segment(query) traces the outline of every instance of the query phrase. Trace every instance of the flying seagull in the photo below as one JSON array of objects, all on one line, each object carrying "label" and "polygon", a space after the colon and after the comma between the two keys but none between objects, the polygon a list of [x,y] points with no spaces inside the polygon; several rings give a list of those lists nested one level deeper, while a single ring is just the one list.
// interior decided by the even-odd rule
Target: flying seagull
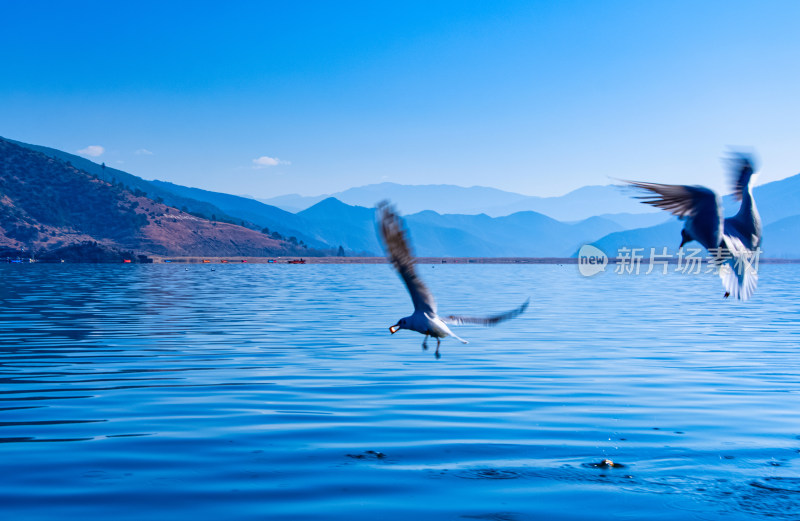
[{"label": "flying seagull", "polygon": [[401,221],[395,210],[387,201],[378,204],[377,209],[378,225],[389,259],[407,287],[414,306],[413,315],[402,318],[388,329],[393,334],[402,329],[409,329],[425,335],[422,346],[426,350],[429,335],[437,339],[436,359],[440,357],[439,350],[441,339],[448,336],[452,336],[465,344],[469,342],[455,335],[447,325],[474,324],[492,326],[521,314],[528,306],[529,300],[516,309],[490,317],[469,317],[452,315],[444,317],[437,316],[437,307],[432,294],[417,274],[414,257],[412,253]]},{"label": "flying seagull", "polygon": [[749,154],[736,153],[729,159],[734,197],[742,203],[736,216],[725,219],[720,198],[714,191],[702,186],[672,185],[631,181],[624,181],[635,187],[651,193],[639,197],[643,202],[668,211],[677,216],[685,223],[681,233],[682,239],[679,248],[694,240],[698,242],[710,252],[713,261],[719,266],[719,273],[725,288],[725,297],[732,296],[741,300],[748,300],[753,293],[757,284],[757,272],[754,266],[761,239],[761,220],[752,193],[751,182],[754,172],[754,160]]}]

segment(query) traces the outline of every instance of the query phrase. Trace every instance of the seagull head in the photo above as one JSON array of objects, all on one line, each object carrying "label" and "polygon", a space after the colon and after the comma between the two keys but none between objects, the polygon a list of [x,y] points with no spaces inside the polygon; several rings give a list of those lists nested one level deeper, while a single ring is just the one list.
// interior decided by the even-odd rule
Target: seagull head
[{"label": "seagull head", "polygon": [[692,236],[685,230],[687,229],[683,229],[682,228],[681,233],[682,240],[679,246],[679,250],[681,248],[686,244],[694,240]]},{"label": "seagull head", "polygon": [[389,327],[390,332],[393,334],[397,332],[398,330],[403,329],[409,329],[409,321],[408,317],[399,320],[396,324]]}]

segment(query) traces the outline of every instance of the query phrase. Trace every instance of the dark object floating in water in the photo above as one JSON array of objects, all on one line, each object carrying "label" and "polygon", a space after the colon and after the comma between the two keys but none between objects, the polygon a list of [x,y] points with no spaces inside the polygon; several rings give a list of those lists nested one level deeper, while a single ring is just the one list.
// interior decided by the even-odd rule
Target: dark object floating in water
[{"label": "dark object floating in water", "polygon": [[488,479],[497,480],[516,479],[520,477],[520,474],[514,471],[490,468],[483,468],[479,469],[473,469],[459,474],[459,477],[467,479]]},{"label": "dark object floating in water", "polygon": [[603,459],[602,461],[594,463],[585,464],[583,465],[592,468],[600,468],[604,469],[613,468],[624,468],[626,465],[620,463],[616,463],[609,459]]},{"label": "dark object floating in water", "polygon": [[358,459],[364,459],[369,456],[373,456],[377,459],[385,459],[386,455],[384,453],[377,451],[369,450],[364,452],[364,454],[347,454],[346,456],[351,458]]}]

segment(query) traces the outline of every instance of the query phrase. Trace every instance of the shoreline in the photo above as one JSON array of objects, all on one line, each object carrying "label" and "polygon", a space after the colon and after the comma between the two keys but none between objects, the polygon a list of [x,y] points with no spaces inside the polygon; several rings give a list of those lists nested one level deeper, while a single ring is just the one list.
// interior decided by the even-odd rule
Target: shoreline
[{"label": "shoreline", "polygon": [[[302,260],[306,264],[385,264],[389,262],[386,257],[238,257],[164,257],[152,256],[153,263],[208,264],[239,264],[243,263],[258,264],[272,263],[277,264],[297,264]],[[489,258],[467,257],[417,257],[416,262],[422,264],[577,264],[577,258],[523,258],[509,257]]]},{"label": "shoreline", "polygon": [[[298,264],[297,261],[304,260],[304,264],[385,264],[389,262],[385,257],[238,257],[166,257],[152,256],[153,263],[200,264]],[[417,264],[544,264],[548,265],[563,264],[578,265],[578,258],[574,257],[567,258],[553,257],[416,257]],[[800,259],[763,258],[759,260],[759,264],[800,264]],[[608,258],[608,264],[616,264],[622,262],[630,263],[630,259]],[[646,265],[650,263],[650,258],[642,258],[639,264]],[[677,264],[677,259],[670,259],[669,264]],[[661,260],[657,264],[664,264]]]},{"label": "shoreline", "polygon": [[[390,263],[386,257],[262,257],[240,256],[223,257],[179,256],[138,256],[146,259],[126,259],[121,263],[142,264],[208,264],[212,265],[225,264],[384,264]],[[575,257],[564,258],[560,257],[416,257],[416,264],[500,264],[579,265],[579,259]],[[53,261],[42,261],[26,258],[2,258],[0,264],[10,263],[81,264],[118,264],[119,260],[73,260],[57,262]],[[631,258],[607,258],[607,265],[624,264],[630,266],[651,264],[651,258],[641,258],[632,263]],[[781,265],[779,264],[800,264],[800,259],[760,258],[756,264]],[[679,264],[679,259],[671,258],[667,260],[656,259],[653,263],[661,265],[665,264],[674,265]],[[704,265],[708,264],[707,258],[697,259]]]}]

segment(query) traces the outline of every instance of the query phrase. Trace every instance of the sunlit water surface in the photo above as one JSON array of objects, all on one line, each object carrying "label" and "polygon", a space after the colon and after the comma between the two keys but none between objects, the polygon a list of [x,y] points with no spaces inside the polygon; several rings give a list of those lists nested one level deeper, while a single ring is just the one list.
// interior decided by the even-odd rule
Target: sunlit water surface
[{"label": "sunlit water surface", "polygon": [[458,327],[468,345],[445,339],[440,360],[421,348],[422,336],[405,330],[391,336],[387,328],[412,308],[402,284],[388,265],[215,265],[125,265],[121,266],[1,265],[0,279],[0,516],[8,520],[271,519],[440,519],[526,520],[531,519],[800,519],[800,335],[797,286],[800,265],[762,266],[756,298],[746,303],[722,300],[722,286],[713,276],[604,274],[584,279],[573,265],[420,265],[443,313],[477,314],[504,311],[532,298],[527,314],[494,328]]}]

